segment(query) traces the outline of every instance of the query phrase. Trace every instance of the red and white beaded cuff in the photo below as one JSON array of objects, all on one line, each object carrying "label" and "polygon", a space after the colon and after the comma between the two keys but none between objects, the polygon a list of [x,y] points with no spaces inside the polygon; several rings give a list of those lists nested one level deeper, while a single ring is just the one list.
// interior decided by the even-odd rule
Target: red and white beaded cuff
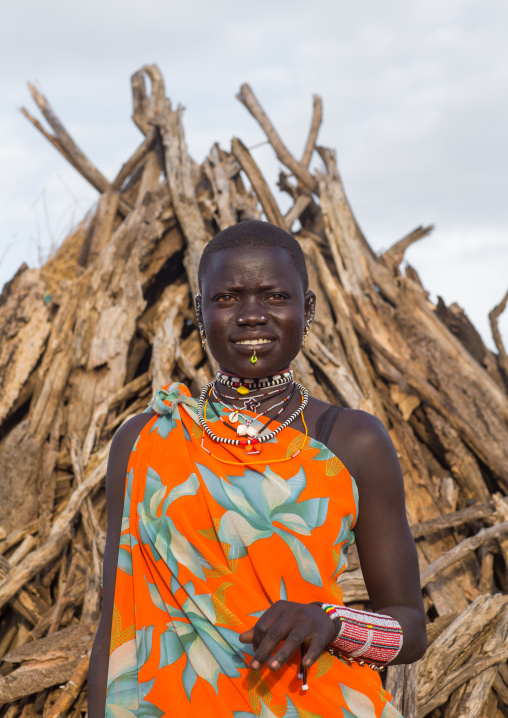
[{"label": "red and white beaded cuff", "polygon": [[340,626],[334,641],[328,646],[331,651],[340,653],[350,658],[373,663],[377,665],[385,665],[395,659],[403,645],[403,636],[401,627],[397,620],[390,616],[357,610],[331,604],[322,604],[322,609]]}]

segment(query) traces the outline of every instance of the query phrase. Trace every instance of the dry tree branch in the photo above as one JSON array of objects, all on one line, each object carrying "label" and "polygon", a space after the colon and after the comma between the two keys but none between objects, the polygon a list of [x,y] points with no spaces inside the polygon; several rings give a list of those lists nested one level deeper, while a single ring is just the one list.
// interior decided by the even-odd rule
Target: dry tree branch
[{"label": "dry tree branch", "polygon": [[[495,513],[496,509],[496,505],[493,501],[487,503],[475,504],[453,513],[444,515],[416,524],[411,525],[411,531],[414,539],[419,538],[423,536],[427,536],[440,531],[475,521],[487,518]],[[503,496],[504,503],[508,502],[508,498]]]},{"label": "dry tree branch", "polygon": [[144,159],[153,147],[155,144],[157,133],[156,129],[152,127],[149,131],[143,142],[139,146],[127,162],[124,163],[111,185],[111,190],[119,190],[124,182]]},{"label": "dry tree branch", "polygon": [[272,193],[259,168],[246,147],[241,140],[233,137],[232,144],[232,151],[235,157],[246,174],[254,189],[268,221],[284,229],[286,228],[286,223],[280,211],[276,201]]},{"label": "dry tree branch", "polygon": [[69,710],[79,693],[87,677],[90,658],[90,652],[86,652],[82,657],[79,662],[71,677],[61,690],[55,702],[51,707],[45,718],[59,718],[64,715]]},{"label": "dry tree branch", "polygon": [[[15,594],[14,593],[9,602],[14,611],[25,618],[35,626],[42,616],[49,607],[31,583],[28,583]],[[13,570],[13,567],[8,560],[0,555],[0,579],[6,579]]]},{"label": "dry tree branch", "polygon": [[398,268],[404,257],[405,252],[411,245],[430,234],[434,228],[434,224],[426,227],[418,227],[393,245],[385,252],[380,256],[386,263],[394,268]]},{"label": "dry tree branch", "polygon": [[[157,117],[164,111],[165,97],[165,90],[163,77],[156,65],[145,65],[138,71],[131,76],[131,83],[134,109],[132,119],[141,131],[147,136],[150,134],[150,130]],[[149,77],[151,84],[151,93],[149,98],[147,94],[146,87],[145,76]]]},{"label": "dry tree branch", "polygon": [[313,115],[309,134],[301,161],[301,165],[308,169],[315,146],[318,134],[322,121],[322,101],[319,95],[315,94],[313,97]]},{"label": "dry tree branch", "polygon": [[[33,84],[27,83],[34,100],[44,116],[55,132],[55,136],[48,133],[36,119],[25,109],[21,110],[24,115],[63,155],[82,176],[96,189],[101,193],[107,190],[110,186],[109,182],[84,154],[61,123],[48,101],[37,90]],[[119,199],[119,209],[124,216],[128,215],[133,207],[123,198]]]},{"label": "dry tree branch", "polygon": [[284,217],[284,222],[286,230],[290,232],[293,224],[301,215],[312,201],[311,197],[307,195],[299,195],[296,200],[290,209]]},{"label": "dry tree branch", "polygon": [[472,659],[465,664],[456,669],[445,674],[445,680],[427,701],[418,704],[418,717],[427,716],[437,707],[445,703],[453,691],[469,681],[482,672],[494,665],[498,664],[505,663],[508,657],[508,644],[489,654]]},{"label": "dry tree branch", "polygon": [[487,450],[478,439],[478,437],[467,420],[463,418],[449,400],[444,396],[422,376],[410,367],[384,345],[373,337],[356,319],[352,318],[353,325],[358,334],[378,353],[403,374],[407,382],[419,395],[421,399],[425,401],[445,418],[459,433],[465,441],[503,483],[504,486],[508,486],[508,469],[499,451],[493,445]]},{"label": "dry tree branch", "polygon": [[67,152],[60,142],[59,139],[46,130],[43,126],[25,107],[21,108],[21,112],[36,128],[67,160],[77,171],[80,171],[79,167],[72,156],[67,153]]},{"label": "dry tree branch", "polygon": [[493,308],[489,314],[489,318],[490,322],[492,335],[498,352],[499,362],[502,369],[505,375],[506,380],[508,381],[508,358],[501,335],[499,330],[498,321],[499,318],[506,308],[508,301],[508,290],[502,300]]},{"label": "dry tree branch", "polygon": [[99,464],[81,484],[72,493],[65,507],[54,522],[49,538],[45,544],[33,551],[16,567],[10,573],[0,584],[0,609],[30,580],[49,563],[56,558],[71,539],[70,526],[80,509],[82,503],[89,494],[95,490],[106,475],[107,459],[111,442],[110,442],[98,452]]},{"label": "dry tree branch", "polygon": [[71,539],[71,534],[70,529],[60,531],[60,532],[50,537],[46,543],[41,547],[33,551],[16,567],[12,570],[0,584],[0,609],[27,583],[41,570],[53,560],[58,557],[66,545]]},{"label": "dry tree branch", "polygon": [[481,529],[475,536],[465,539],[452,549],[441,556],[433,562],[420,574],[421,586],[423,588],[427,586],[431,581],[435,580],[438,575],[447,568],[460,560],[483,544],[494,539],[498,539],[504,536],[508,533],[508,520],[492,527]]},{"label": "dry tree branch", "polygon": [[90,651],[87,651],[81,658],[72,675],[62,689],[62,691],[51,707],[46,718],[59,718],[59,716],[65,715],[65,711],[68,711],[76,699],[85,681],[88,674],[88,666],[90,662]]},{"label": "dry tree branch", "polygon": [[76,144],[62,124],[47,100],[37,90],[33,84],[27,83],[33,98],[40,110],[55,132],[58,143],[65,151],[68,156],[72,158],[75,166],[79,168],[85,178],[101,193],[109,187],[109,182],[102,174],[88,159]]},{"label": "dry tree branch", "polygon": [[280,161],[289,169],[302,184],[308,192],[315,192],[317,189],[317,184],[315,179],[308,169],[295,159],[285,145],[248,84],[243,84],[237,97],[245,106],[261,126]]}]

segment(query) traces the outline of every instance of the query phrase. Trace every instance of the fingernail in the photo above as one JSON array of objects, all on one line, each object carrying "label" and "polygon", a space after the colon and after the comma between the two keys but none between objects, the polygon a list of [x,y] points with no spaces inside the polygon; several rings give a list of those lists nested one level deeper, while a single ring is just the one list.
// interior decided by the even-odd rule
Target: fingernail
[{"label": "fingernail", "polygon": [[304,658],[303,664],[307,666],[311,664],[311,660],[307,658],[305,660]]},{"label": "fingernail", "polygon": [[280,664],[279,663],[277,660],[273,660],[270,665],[271,665],[272,668],[278,668]]},{"label": "fingernail", "polygon": [[259,663],[257,660],[253,660],[250,665],[251,668],[255,670],[257,670],[258,669],[260,664]]}]

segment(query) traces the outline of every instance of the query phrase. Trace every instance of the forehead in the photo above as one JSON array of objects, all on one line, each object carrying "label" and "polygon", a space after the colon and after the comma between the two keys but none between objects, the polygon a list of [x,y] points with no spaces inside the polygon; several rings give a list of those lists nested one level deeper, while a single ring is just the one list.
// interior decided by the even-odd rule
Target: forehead
[{"label": "forehead", "polygon": [[209,290],[216,287],[238,286],[252,288],[266,286],[283,286],[293,291],[302,290],[302,280],[291,255],[286,249],[276,246],[248,246],[219,250],[213,253],[206,263],[202,277],[203,288]]}]

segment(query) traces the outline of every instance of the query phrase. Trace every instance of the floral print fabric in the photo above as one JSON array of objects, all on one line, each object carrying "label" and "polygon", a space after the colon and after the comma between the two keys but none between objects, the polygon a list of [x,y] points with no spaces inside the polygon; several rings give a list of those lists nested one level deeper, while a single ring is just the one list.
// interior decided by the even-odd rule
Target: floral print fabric
[{"label": "floral print fabric", "polygon": [[[354,538],[358,499],[355,482],[338,458],[323,445],[289,427],[262,446],[262,453],[248,460],[242,447],[215,444],[205,437],[203,443],[213,456],[202,448],[202,431],[197,421],[197,404],[183,384],[172,384],[156,393],[149,409],[157,412],[140,433],[129,459],[115,590],[106,708],[108,718],[159,717],[168,716],[238,718],[400,718],[376,671],[332,657],[325,651],[308,672],[309,691],[303,692],[298,676],[300,652],[278,671],[248,669],[252,646],[240,643],[238,635],[251,628],[271,604],[280,599],[308,603],[312,601],[342,603],[337,578],[347,567],[347,551]],[[226,436],[228,430],[210,410],[208,418],[217,434]],[[296,457],[281,461],[300,450]],[[219,414],[226,410],[216,404]]]}]

